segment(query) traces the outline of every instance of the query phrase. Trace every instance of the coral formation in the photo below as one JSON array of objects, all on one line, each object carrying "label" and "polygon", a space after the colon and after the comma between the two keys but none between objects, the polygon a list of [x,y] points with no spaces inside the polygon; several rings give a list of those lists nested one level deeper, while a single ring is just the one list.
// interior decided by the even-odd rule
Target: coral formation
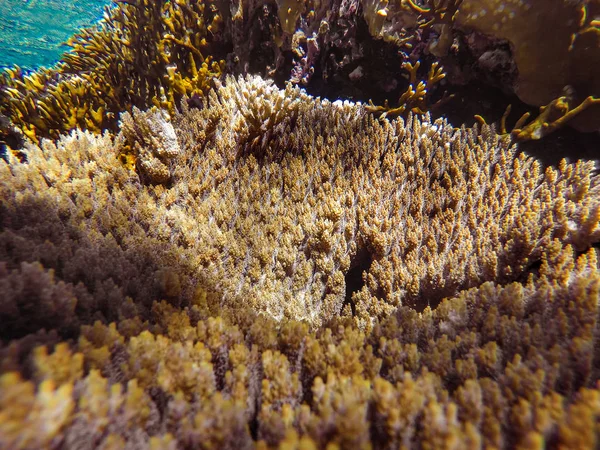
[{"label": "coral formation", "polygon": [[529,117],[529,113],[525,113],[516,123],[511,133],[513,137],[516,141],[521,141],[533,139],[539,139],[561,127],[572,119],[578,116],[588,108],[596,105],[600,105],[600,98],[589,96],[582,101],[577,107],[571,107],[572,99],[566,96],[561,96],[551,102],[547,105],[540,107],[540,115],[527,125],[524,125]]},{"label": "coral formation", "polygon": [[139,0],[134,2],[119,1],[105,13],[105,19],[96,29],[84,30],[70,40],[71,50],[55,68],[27,73],[18,68],[7,69],[0,77],[0,112],[8,117],[35,143],[42,138],[55,138],[77,127],[97,131],[114,128],[120,112],[129,111],[135,106],[146,109],[154,103],[173,112],[175,105],[183,95],[200,95],[209,89],[211,77],[221,74],[223,64],[215,61],[211,55],[217,55],[218,51],[209,51],[211,30],[215,31],[221,19],[213,4],[206,2],[180,2]]},{"label": "coral formation", "polygon": [[[531,448],[592,448],[597,444],[600,412],[598,308],[600,273],[595,245],[600,239],[600,181],[590,161],[544,169],[488,127],[454,129],[446,121],[420,117],[376,119],[360,104],[316,99],[289,84],[284,91],[258,77],[227,78],[190,108],[185,101],[168,121],[165,110],[133,111],[122,116],[120,135],[75,131],[55,142],[27,143],[20,158],[9,151],[0,164],[0,322],[0,447],[13,448]],[[156,180],[141,164],[157,160],[168,169],[168,181]],[[139,168],[132,172],[119,161],[128,145]]]},{"label": "coral formation", "polygon": [[380,118],[391,117],[397,115],[401,115],[408,111],[419,114],[425,114],[428,109],[427,100],[427,96],[433,86],[446,77],[443,71],[437,63],[433,63],[428,74],[426,81],[419,81],[417,84],[417,73],[420,63],[413,64],[407,63],[403,64],[403,68],[407,70],[410,75],[409,79],[410,83],[406,91],[400,97],[397,102],[399,106],[395,108],[390,108],[387,99],[383,106],[376,106],[371,101],[366,111],[373,112],[382,112]]},{"label": "coral formation", "polygon": [[134,106],[132,113],[124,112],[121,118],[121,144],[121,158],[127,160],[128,156],[134,160],[141,178],[152,183],[165,183],[170,180],[171,175],[168,165],[170,160],[179,154],[180,148],[175,131],[166,112],[153,109],[146,112],[142,112]]},{"label": "coral formation", "polygon": [[[275,78],[281,87],[288,80],[308,87],[316,95],[374,101],[379,109],[397,111],[423,110],[425,93],[417,91],[420,85],[430,98],[435,84],[427,74],[434,67],[438,75],[449,73],[439,91],[450,90],[472,80],[475,65],[482,77],[500,78],[499,87],[506,93],[516,93],[523,102],[538,107],[559,103],[561,108],[550,108],[556,115],[548,122],[543,114],[526,130],[515,134],[521,141],[550,133],[568,121],[581,130],[599,130],[598,98],[600,94],[596,73],[600,70],[600,7],[597,0],[559,0],[556,8],[545,8],[543,1],[399,0],[330,1],[326,2],[283,0],[272,2],[161,1],[135,0],[116,2],[96,29],[82,31],[69,42],[71,49],[56,67],[26,74],[18,68],[7,69],[0,77],[0,111],[36,143],[43,137],[54,138],[77,127],[94,131],[117,130],[118,115],[135,107],[145,110],[154,104],[174,113],[182,97],[202,97],[210,87],[212,78],[226,72],[237,74],[255,73]],[[418,64],[422,65],[421,84],[415,77]],[[440,104],[427,105],[428,112]]]},{"label": "coral formation", "polygon": [[[84,30],[69,41],[70,50],[56,67],[28,73],[16,67],[8,69],[0,75],[0,113],[5,115],[37,144],[43,138],[57,139],[59,135],[78,127],[98,132],[108,129],[116,132],[119,113],[137,108],[144,110],[153,105],[167,109],[172,115],[184,95],[193,100],[204,95],[210,87],[212,78],[220,76],[224,71],[236,73],[257,73],[308,85],[317,73],[315,84],[331,85],[335,89],[345,89],[366,99],[371,95],[356,86],[374,80],[375,92],[394,98],[397,93],[401,104],[392,104],[394,108],[403,106],[400,94],[418,88],[412,72],[410,85],[399,76],[404,63],[414,65],[416,60],[397,50],[405,48],[421,34],[421,27],[439,25],[449,29],[448,19],[452,4],[422,8],[412,2],[401,9],[414,17],[414,27],[401,32],[401,24],[390,11],[393,31],[382,23],[382,30],[373,27],[372,34],[360,32],[365,20],[370,21],[371,5],[360,8],[358,3],[282,1],[265,4],[259,2],[165,1],[134,0],[118,2],[105,12],[104,20],[95,29]],[[388,59],[385,70],[370,68],[373,58]],[[419,104],[424,93],[412,92]],[[431,65],[423,61],[426,71]],[[429,82],[430,91],[436,82]]]},{"label": "coral formation", "polygon": [[441,56],[447,52],[452,42],[452,35],[451,30],[460,6],[463,0],[429,0],[421,1],[405,0],[393,2],[386,0],[366,0],[363,2],[364,16],[372,35],[394,43],[402,47],[411,48],[422,39],[423,30],[434,29],[439,36],[428,45],[430,51],[437,56]]},{"label": "coral formation", "polygon": [[[582,129],[598,129],[599,0],[559,0],[553,9],[538,0],[361,0],[247,2],[118,0],[96,28],[82,31],[70,41],[71,50],[56,67],[27,73],[14,66],[0,77],[0,448],[230,449],[596,448],[600,438],[599,265],[596,247],[600,241],[600,178],[592,161],[575,161],[548,168],[519,150],[513,142],[541,138],[570,121]],[[439,92],[470,81],[470,64],[482,73],[501,72],[493,81],[507,94],[516,93],[523,102],[541,107],[537,119],[524,114],[508,132],[508,107],[497,130],[485,124],[457,128],[428,114],[452,98]],[[370,102],[318,99],[296,86],[315,92]]]}]

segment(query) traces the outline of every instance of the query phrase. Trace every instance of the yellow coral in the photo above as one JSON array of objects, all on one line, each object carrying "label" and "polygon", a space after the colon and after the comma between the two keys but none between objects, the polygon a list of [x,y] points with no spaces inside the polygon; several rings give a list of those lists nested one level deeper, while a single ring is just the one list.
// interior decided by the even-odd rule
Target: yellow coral
[{"label": "yellow coral", "polygon": [[206,49],[209,27],[214,30],[221,19],[217,10],[206,2],[154,2],[139,0],[133,3],[119,2],[107,12],[97,28],[82,31],[68,41],[72,49],[55,68],[27,74],[17,68],[9,69],[0,75],[0,86],[3,86],[1,112],[6,115],[35,143],[44,137],[56,138],[61,134],[77,127],[99,132],[107,128],[114,128],[118,113],[131,110],[133,106],[148,108],[155,103],[173,112],[183,96],[201,95],[208,90],[211,78],[221,75],[223,63],[212,60]]},{"label": "yellow coral", "polygon": [[[541,170],[539,163],[515,150],[489,127],[456,130],[444,122],[421,118],[376,120],[359,104],[316,100],[292,86],[283,91],[257,78],[229,79],[200,102],[201,110],[185,110],[172,121],[181,149],[169,160],[172,180],[168,186],[143,183],[116,159],[120,149],[111,135],[98,136],[79,131],[54,142],[25,146],[26,163],[10,153],[0,165],[0,292],[18,299],[47,290],[37,303],[54,306],[57,293],[65,292],[78,326],[65,327],[61,316],[43,322],[46,329],[2,330],[0,378],[0,447],[41,448],[57,444],[105,448],[142,447],[255,448],[479,448],[541,445],[592,448],[598,440],[598,303],[600,280],[596,243],[600,237],[599,179],[591,163],[579,162]],[[19,307],[14,314],[24,323],[39,312]]]},{"label": "yellow coral", "polygon": [[58,386],[53,380],[45,380],[38,387],[36,393],[31,382],[21,380],[17,374],[13,373],[3,374],[0,380],[0,403],[2,404],[0,412],[0,444],[7,448],[39,448],[48,446],[54,439],[58,438],[63,428],[69,425],[75,404],[72,398],[73,390],[73,384],[69,383]]},{"label": "yellow coral", "polygon": [[425,114],[428,109],[427,101],[427,96],[430,90],[446,76],[442,69],[437,62],[432,64],[426,80],[417,82],[417,71],[420,66],[420,62],[413,64],[407,62],[401,67],[409,72],[409,86],[397,101],[398,106],[394,108],[390,108],[386,99],[384,106],[375,106],[371,101],[367,107],[367,111],[372,112],[382,112],[381,118],[398,116],[408,111],[419,114]]},{"label": "yellow coral", "polygon": [[83,373],[83,355],[80,353],[73,354],[69,347],[65,342],[57,345],[52,354],[48,354],[48,350],[46,346],[36,348],[34,353],[35,363],[37,371],[37,378],[41,380],[52,380],[60,385],[69,382],[73,382],[81,377]]},{"label": "yellow coral", "polygon": [[[169,162],[179,154],[180,146],[178,139],[169,117],[165,112],[154,108],[142,113],[138,108],[134,107],[131,113],[126,112],[121,115],[121,132],[119,136],[121,151],[121,156],[127,160],[127,155],[132,154],[141,177],[151,183],[159,184],[168,182],[171,176],[170,170],[168,166]],[[176,281],[169,281],[168,285],[177,285]],[[176,286],[171,286],[169,290],[177,290]]]}]

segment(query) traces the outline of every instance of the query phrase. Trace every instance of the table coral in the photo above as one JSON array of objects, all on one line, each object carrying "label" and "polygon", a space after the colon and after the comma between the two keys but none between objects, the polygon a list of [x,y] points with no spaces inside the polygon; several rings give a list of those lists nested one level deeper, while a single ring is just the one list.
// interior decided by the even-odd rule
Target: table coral
[{"label": "table coral", "polygon": [[600,274],[595,244],[599,241],[600,185],[592,163],[582,161],[545,170],[489,127],[455,129],[442,120],[415,117],[377,120],[360,104],[319,100],[290,85],[284,91],[257,77],[229,78],[199,102],[200,109],[183,108],[170,122],[180,150],[169,159],[170,182],[157,184],[120,164],[121,143],[129,137],[142,148],[175,140],[136,141],[135,120],[143,127],[167,123],[160,111],[136,112],[124,120],[120,136],[77,131],[54,142],[25,145],[23,160],[10,153],[0,163],[0,285],[6,293],[0,319],[16,322],[0,332],[0,447],[173,448],[399,448],[513,448],[546,442],[549,446],[593,448],[598,438],[596,424],[600,414],[597,353]]},{"label": "table coral", "polygon": [[[124,337],[105,328],[111,355],[102,372],[92,370],[79,380],[81,394],[72,389],[72,382],[57,384],[48,379],[37,386],[11,372],[0,376],[0,438],[5,445],[25,449],[29,444],[43,445],[51,440],[69,445],[106,445],[113,440],[148,449],[153,439],[173,439],[182,447],[254,448],[254,438],[258,448],[275,448],[301,435],[305,445],[337,444],[342,448],[386,448],[403,445],[409,448],[453,442],[455,448],[477,448],[481,445],[509,448],[543,438],[553,445],[580,445],[588,449],[596,440],[593,424],[600,413],[592,342],[597,339],[596,314],[599,281],[594,250],[579,258],[557,242],[554,254],[543,262],[538,273],[525,286],[519,283],[501,286],[488,283],[444,301],[439,308],[422,316],[403,306],[367,335],[341,320],[303,336],[294,322],[286,322],[277,330],[272,323],[263,325],[263,333],[274,332],[280,352],[274,352],[254,337],[252,331],[240,321],[240,328],[204,316],[196,307],[179,312],[164,307],[154,322],[154,333],[146,331],[130,339],[126,353],[130,362],[115,380],[112,367],[122,362]],[[187,335],[185,346],[202,348],[187,357],[209,359],[210,390],[203,387],[188,397],[186,384],[165,384],[164,374],[179,380],[205,381],[195,376],[199,368],[182,358],[176,368],[163,362],[179,353],[181,331]],[[390,347],[408,347],[419,343],[419,360],[411,363],[403,356],[385,361]],[[344,356],[316,365],[309,346]],[[188,318],[185,327],[170,330],[159,324],[169,322],[172,315]],[[139,383],[128,370],[144,370],[147,363],[159,368],[163,375],[148,370]],[[306,341],[307,351],[298,355],[289,351],[298,338]],[[246,388],[233,390],[232,373],[249,372],[238,381]],[[472,360],[474,375],[464,377],[460,362]],[[46,433],[33,435],[22,425],[45,425]],[[572,426],[582,426],[587,432],[574,435]],[[358,361],[350,367],[342,362],[345,358]],[[200,331],[212,328],[210,340]],[[254,318],[252,311],[245,311],[246,318]],[[219,359],[218,351],[230,357]]]}]

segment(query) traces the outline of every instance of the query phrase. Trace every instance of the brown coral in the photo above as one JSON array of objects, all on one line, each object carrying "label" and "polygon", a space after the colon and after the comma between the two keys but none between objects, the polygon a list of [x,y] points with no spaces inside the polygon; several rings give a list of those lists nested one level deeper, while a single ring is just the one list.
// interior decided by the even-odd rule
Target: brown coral
[{"label": "brown coral", "polygon": [[[596,440],[594,425],[600,412],[593,344],[597,338],[597,301],[600,284],[595,250],[576,258],[572,249],[553,244],[554,254],[543,262],[537,275],[524,284],[496,285],[489,283],[445,301],[435,310],[419,316],[404,306],[365,335],[352,324],[338,321],[302,337],[307,350],[296,357],[289,351],[302,333],[298,323],[289,322],[278,330],[263,324],[263,333],[276,335],[281,353],[264,346],[238,318],[240,329],[217,319],[197,319],[196,307],[179,312],[163,307],[152,332],[146,331],[128,339],[115,332],[106,333],[110,349],[106,369],[122,360],[122,342],[127,342],[128,368],[120,382],[93,369],[78,379],[79,387],[73,390],[73,380],[54,381],[51,377],[37,386],[10,372],[0,377],[0,436],[3,446],[22,448],[54,442],[100,447],[115,442],[147,448],[158,440],[175,441],[180,447],[223,448],[252,448],[258,436],[258,448],[273,448],[300,441],[306,446],[334,444],[344,448],[436,447],[463,448],[527,446],[544,439],[549,445],[590,447]],[[419,360],[400,358],[385,360],[390,348],[406,348],[419,344]],[[315,345],[331,355],[326,367],[315,365]],[[159,324],[187,317],[188,323],[172,331]],[[60,351],[69,367],[76,351],[61,343]],[[473,372],[463,379],[460,361],[472,361]],[[230,391],[232,376],[244,374],[238,381],[247,388]],[[30,426],[44,425],[44,433],[30,434]],[[223,360],[217,356],[217,346],[229,357]],[[187,379],[193,384],[166,382]],[[252,310],[243,312],[246,318],[254,317]],[[373,364],[374,358],[385,361],[383,365]],[[181,358],[184,347],[192,352]],[[197,377],[199,369],[210,376]]]},{"label": "brown coral", "polygon": [[[599,275],[596,250],[589,247],[598,240],[598,179],[591,163],[562,164],[542,172],[536,161],[517,151],[490,129],[454,129],[444,122],[418,118],[377,121],[358,104],[317,100],[290,86],[284,91],[258,78],[229,79],[202,102],[200,110],[186,110],[171,123],[181,150],[170,159],[170,183],[154,184],[123,167],[118,159],[121,147],[109,133],[99,136],[79,131],[44,146],[26,145],[24,162],[10,153],[0,167],[0,280],[11,287],[11,314],[22,324],[30,318],[45,331],[16,327],[0,344],[0,446],[19,448],[53,445],[69,447],[212,448],[325,448],[514,447],[546,442],[552,446],[593,446],[597,438],[599,362],[597,358]],[[73,320],[51,315],[62,304],[72,309]],[[50,312],[44,319],[22,302],[22,297]],[[26,291],[22,287],[29,276],[40,279]]]},{"label": "brown coral", "polygon": [[[210,94],[203,109],[186,112],[175,120],[175,129],[156,112],[123,116],[123,140],[137,149],[141,179],[152,182],[171,180],[169,189],[145,189],[128,181],[133,174],[120,174],[123,185],[113,184],[110,197],[94,198],[87,171],[80,180],[70,182],[68,169],[58,161],[52,163],[58,169],[38,175],[60,192],[65,181],[79,199],[76,217],[88,217],[93,223],[101,219],[104,232],[120,241],[131,240],[120,228],[132,209],[137,212],[134,226],[145,230],[145,238],[170,246],[175,270],[156,269],[155,291],[165,295],[189,298],[194,288],[180,285],[186,274],[198,273],[220,295],[222,305],[234,306],[241,301],[276,318],[293,317],[317,324],[342,312],[353,315],[367,328],[370,318],[385,315],[402,303],[421,309],[463,289],[490,280],[505,282],[517,279],[544,255],[544,248],[556,237],[582,250],[598,238],[597,182],[589,164],[566,165],[542,173],[538,163],[522,154],[515,156],[515,149],[487,128],[477,136],[473,130],[455,130],[442,121],[379,122],[366,116],[363,106],[316,101],[290,85],[284,92],[257,78],[231,80]],[[155,159],[164,167],[164,178],[151,174],[148,168]],[[352,291],[347,286],[352,275],[364,282]],[[98,205],[112,202],[118,213],[109,213]],[[62,154],[53,150],[51,160]],[[170,172],[164,164],[169,155]]]},{"label": "brown coral", "polygon": [[[218,282],[225,298],[243,298],[275,317],[304,317],[311,321],[339,313],[346,301],[357,317],[371,317],[403,303],[421,308],[463,288],[489,280],[507,281],[517,278],[541,256],[544,246],[557,237],[583,248],[596,239],[598,207],[593,196],[586,197],[592,203],[578,206],[561,185],[577,178],[576,191],[597,191],[588,165],[566,166],[542,174],[538,164],[522,155],[514,159],[515,149],[486,129],[479,140],[468,131],[455,131],[443,122],[413,121],[409,126],[367,119],[361,106],[316,102],[312,108],[297,107],[309,99],[298,90],[251,92],[256,80],[230,82],[208,98],[209,109],[191,114],[194,124],[181,123],[180,127],[199,130],[196,140],[208,158],[185,159],[185,165],[197,173],[210,174],[213,167],[219,167],[218,175],[200,181],[186,180],[185,189],[206,200],[199,210],[215,219],[206,230],[196,229],[192,238],[184,238],[198,256],[214,245],[228,255],[220,261],[206,254],[206,266]],[[278,119],[274,112],[249,120],[245,108],[238,106],[240,93],[254,100],[247,103],[254,112],[281,103],[288,116]],[[346,288],[346,276],[358,266],[366,287],[353,295]],[[261,141],[256,140],[252,128],[260,130]],[[235,161],[236,171],[227,168]],[[213,136],[205,136],[209,127]]]},{"label": "brown coral", "polygon": [[136,166],[142,178],[152,183],[165,183],[170,180],[171,174],[168,165],[170,161],[179,154],[180,148],[175,131],[166,112],[153,109],[143,113],[134,106],[132,113],[126,112],[121,116],[121,132],[119,136],[121,148],[121,157],[126,157],[130,153],[136,162]]},{"label": "brown coral", "polygon": [[[162,107],[173,114],[183,96],[191,97],[193,103],[211,88],[211,80],[226,71],[236,73],[257,73],[308,85],[316,72],[321,79],[316,81],[340,90],[338,83],[366,99],[368,95],[355,81],[373,80],[377,94],[401,93],[407,85],[397,72],[402,63],[415,62],[396,50],[420,33],[420,27],[438,22],[448,29],[447,19],[452,16],[453,2],[420,8],[414,2],[400,7],[412,24],[410,33],[402,31],[405,22],[391,12],[382,32],[377,25],[368,34],[360,32],[364,15],[368,22],[385,8],[369,3],[364,10],[357,3],[284,0],[264,4],[260,2],[170,1],[131,0],[118,2],[108,10],[97,27],[81,31],[69,41],[70,50],[56,67],[28,73],[15,66],[0,74],[0,113],[6,115],[28,138],[37,143],[43,138],[57,139],[59,135],[78,127],[98,132],[107,129],[116,131],[119,113],[137,107],[144,110],[153,105]],[[370,69],[373,58],[390,59],[390,68],[383,72]],[[396,44],[387,46],[379,37]]]},{"label": "brown coral", "polygon": [[37,143],[42,138],[55,138],[77,127],[99,132],[107,128],[115,130],[119,112],[130,111],[134,105],[146,109],[155,103],[173,112],[182,95],[202,95],[210,86],[210,80],[221,73],[223,65],[214,61],[208,51],[211,27],[221,20],[217,9],[208,2],[176,2],[137,0],[133,2],[120,1],[105,12],[104,20],[95,28],[84,30],[70,40],[71,51],[65,54],[62,61],[55,68],[26,73],[18,68],[9,69],[0,74],[0,113],[4,114],[32,140]]}]

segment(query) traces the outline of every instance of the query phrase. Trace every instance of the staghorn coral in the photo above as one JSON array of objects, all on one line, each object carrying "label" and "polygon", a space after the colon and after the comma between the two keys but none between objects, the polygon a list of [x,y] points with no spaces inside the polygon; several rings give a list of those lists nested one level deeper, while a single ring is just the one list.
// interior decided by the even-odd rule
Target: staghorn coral
[{"label": "staghorn coral", "polygon": [[529,117],[529,113],[525,113],[516,123],[511,133],[515,141],[522,141],[532,139],[539,139],[561,127],[566,123],[584,111],[589,107],[600,104],[600,98],[596,98],[592,96],[588,96],[577,106],[571,108],[572,99],[567,96],[561,96],[551,102],[547,105],[540,107],[540,113],[538,117],[531,122],[525,125],[526,122]]},{"label": "staghorn coral", "polygon": [[[506,126],[506,122],[512,108],[512,104],[507,107],[500,121],[499,132],[502,134],[510,134],[514,142],[521,142],[540,139],[562,127],[570,120],[589,107],[596,104],[600,104],[600,100],[591,96],[587,97],[581,104],[571,109],[570,103],[573,99],[566,95],[554,100],[547,105],[540,107],[538,116],[528,123],[531,112],[526,112],[520,117],[509,132]],[[485,118],[476,114],[475,119],[482,124],[486,124]]]},{"label": "staghorn coral", "polygon": [[442,69],[438,67],[438,63],[433,63],[431,67],[426,81],[420,81],[417,85],[417,73],[420,63],[418,62],[414,65],[407,63],[403,64],[403,68],[409,72],[410,76],[409,80],[410,84],[406,91],[400,97],[398,101],[399,106],[395,108],[390,108],[386,99],[384,106],[375,106],[371,101],[367,109],[370,112],[382,112],[380,118],[391,117],[397,115],[401,115],[407,111],[419,114],[426,114],[427,106],[427,95],[433,86],[442,80],[445,76]]},{"label": "staghorn coral", "polygon": [[[0,331],[0,447],[173,448],[510,448],[545,443],[552,447],[595,446],[600,411],[597,354],[600,275],[596,250],[589,247],[598,241],[599,189],[593,163],[562,164],[545,170],[489,128],[457,129],[428,117],[377,121],[360,104],[320,101],[289,85],[284,91],[257,77],[226,79],[200,103],[200,109],[184,109],[171,122],[180,149],[169,161],[170,183],[158,185],[121,165],[122,140],[129,134],[141,148],[155,143],[136,141],[136,117],[143,127],[162,120],[161,112],[136,112],[123,121],[122,137],[77,131],[56,141],[25,145],[23,162],[10,152],[0,168],[0,282],[10,286],[11,320],[33,325]],[[68,306],[64,317],[53,311]]]}]

